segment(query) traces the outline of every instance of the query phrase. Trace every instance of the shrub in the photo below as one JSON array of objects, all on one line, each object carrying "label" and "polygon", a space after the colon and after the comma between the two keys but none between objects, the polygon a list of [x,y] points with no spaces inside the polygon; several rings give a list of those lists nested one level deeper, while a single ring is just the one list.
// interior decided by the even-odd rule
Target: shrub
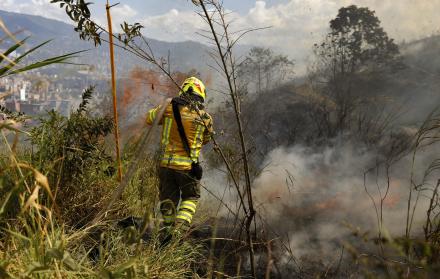
[{"label": "shrub", "polygon": [[32,158],[32,164],[45,173],[49,179],[49,183],[55,187],[55,193],[62,213],[68,223],[77,222],[88,218],[102,199],[110,189],[113,179],[109,179],[114,173],[113,161],[105,146],[105,137],[111,133],[113,128],[112,118],[107,116],[91,116],[87,106],[93,92],[94,88],[89,86],[82,95],[82,101],[78,109],[67,118],[54,111],[49,111],[47,117],[39,118],[40,124],[31,130],[30,137],[33,149]]}]

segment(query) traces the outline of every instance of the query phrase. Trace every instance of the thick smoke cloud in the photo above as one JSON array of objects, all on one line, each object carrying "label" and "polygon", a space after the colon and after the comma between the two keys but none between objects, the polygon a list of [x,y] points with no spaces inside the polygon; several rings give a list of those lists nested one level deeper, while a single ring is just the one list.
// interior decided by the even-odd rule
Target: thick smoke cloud
[{"label": "thick smoke cloud", "polygon": [[[351,241],[351,231],[345,224],[360,228],[363,232],[369,232],[372,237],[378,233],[378,220],[372,199],[380,209],[380,199],[385,195],[387,187],[387,177],[383,166],[368,173],[364,185],[364,173],[382,159],[381,155],[358,144],[345,142],[319,149],[312,149],[300,146],[278,148],[269,153],[266,159],[267,168],[254,182],[255,188],[254,193],[260,213],[266,221],[284,240],[288,242],[296,258],[319,256],[322,261],[333,260],[336,251],[340,251],[344,242]],[[411,164],[411,157],[407,156],[390,168],[390,177],[389,190],[383,202],[383,230],[390,232],[392,236],[400,236],[405,234],[406,212]],[[413,235],[422,234],[422,223],[425,219],[428,200],[425,195],[419,199],[419,204],[415,214]],[[416,181],[420,180],[424,170],[435,157],[432,152],[422,152],[416,159]]]},{"label": "thick smoke cloud", "polygon": [[[415,156],[414,165],[411,151],[391,164],[387,171],[384,157],[386,153],[382,147],[369,147],[348,136],[334,140],[330,140],[322,146],[307,147],[302,145],[280,146],[268,153],[261,165],[266,167],[253,181],[253,192],[256,210],[264,222],[258,218],[261,229],[275,233],[269,237],[278,237],[291,248],[296,259],[312,257],[325,261],[334,260],[335,251],[339,251],[345,243],[357,243],[360,239],[354,239],[349,225],[363,232],[369,232],[369,236],[373,238],[378,236],[379,226],[383,232],[389,232],[392,237],[400,237],[405,235],[408,197],[411,184],[411,173],[413,169],[413,186],[421,183],[426,169],[440,155],[440,145],[431,145],[419,150]],[[231,217],[230,210],[237,212],[238,200],[235,190],[224,178],[224,173],[214,170],[208,170],[203,183],[211,193],[204,193],[205,200],[213,194],[222,199],[229,207],[220,206],[218,215],[225,218]],[[412,236],[421,236],[433,187],[440,174],[438,171],[425,178],[424,187],[427,191],[419,192],[413,191],[412,206],[418,197],[418,205],[415,211],[412,229]],[[418,129],[406,127],[400,136],[414,136]],[[379,215],[383,216],[383,223],[378,224]],[[387,146],[388,140],[384,136],[383,145]],[[215,199],[209,198],[211,207]],[[370,245],[361,249],[372,249]]]}]

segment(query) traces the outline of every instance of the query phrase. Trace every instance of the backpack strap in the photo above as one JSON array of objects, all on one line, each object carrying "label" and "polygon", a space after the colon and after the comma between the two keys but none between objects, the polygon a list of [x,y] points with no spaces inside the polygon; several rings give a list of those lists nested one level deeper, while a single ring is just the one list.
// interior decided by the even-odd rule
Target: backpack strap
[{"label": "backpack strap", "polygon": [[175,118],[178,130],[183,146],[187,153],[190,159],[191,159],[191,151],[185,132],[182,122],[181,116],[179,108],[179,103],[177,100],[173,99],[171,103],[172,103],[172,107],[174,118]]}]

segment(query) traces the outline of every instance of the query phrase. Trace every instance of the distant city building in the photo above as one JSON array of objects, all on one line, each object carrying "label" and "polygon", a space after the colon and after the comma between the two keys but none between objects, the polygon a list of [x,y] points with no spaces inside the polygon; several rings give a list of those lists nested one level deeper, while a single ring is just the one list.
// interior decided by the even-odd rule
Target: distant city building
[{"label": "distant city building", "polygon": [[[15,77],[9,77],[0,79],[0,94],[6,94],[7,96],[0,101],[0,104],[4,106],[7,109],[14,112],[21,112],[28,115],[38,115],[50,110],[54,110],[65,116],[70,116],[71,100],[63,99],[60,93],[63,88],[63,84],[51,84],[43,78],[32,82],[26,79],[22,76],[17,76]],[[35,76],[42,77],[42,75],[37,75]]]},{"label": "distant city building", "polygon": [[26,101],[26,84],[24,84],[22,88],[20,90],[20,101]]},{"label": "distant city building", "polygon": [[5,100],[5,104],[4,104],[7,110],[12,111],[18,112],[21,111],[20,108],[20,103],[14,98],[8,98]]}]

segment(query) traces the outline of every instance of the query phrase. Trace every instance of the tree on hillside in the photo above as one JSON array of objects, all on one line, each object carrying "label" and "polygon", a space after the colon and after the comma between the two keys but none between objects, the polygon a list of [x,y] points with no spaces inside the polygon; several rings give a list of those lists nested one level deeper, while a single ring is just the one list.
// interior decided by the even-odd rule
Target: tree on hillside
[{"label": "tree on hillside", "polygon": [[395,70],[399,63],[399,50],[393,39],[389,38],[387,34],[380,25],[380,20],[370,8],[353,6],[340,8],[336,18],[330,21],[330,30],[323,41],[319,44],[315,44],[314,49],[317,60],[315,76],[320,78],[320,84],[324,84],[320,89],[327,101],[321,103],[319,110],[322,117],[327,128],[328,136],[333,136],[342,131],[353,128],[353,120],[359,120],[359,110],[372,96],[372,92],[365,92],[365,88],[361,89],[359,85],[387,71]]},{"label": "tree on hillside", "polygon": [[278,83],[283,81],[293,73],[293,61],[289,60],[287,56],[279,54],[275,54],[270,48],[253,47],[246,56],[245,60],[240,65],[238,69],[239,77],[247,91],[249,87],[255,88],[255,92],[260,93],[265,90],[269,90]]},{"label": "tree on hillside", "polygon": [[353,5],[348,7],[340,9],[336,18],[330,21],[330,31],[327,35],[326,39],[319,45],[315,45],[318,55],[328,63],[335,67],[335,74],[341,74],[357,72],[363,70],[370,66],[376,69],[394,64],[399,52],[398,46],[394,42],[387,34],[380,25],[380,20],[375,16],[375,12],[363,7],[361,9]]}]

